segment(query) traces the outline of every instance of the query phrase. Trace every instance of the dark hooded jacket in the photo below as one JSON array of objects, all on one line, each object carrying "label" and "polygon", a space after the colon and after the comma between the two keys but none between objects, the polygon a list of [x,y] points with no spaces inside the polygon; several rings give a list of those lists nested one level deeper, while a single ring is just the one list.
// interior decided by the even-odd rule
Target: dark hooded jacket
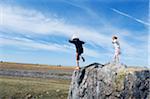
[{"label": "dark hooded jacket", "polygon": [[83,46],[82,45],[86,42],[81,41],[77,38],[76,38],[72,40],[69,40],[69,42],[74,44],[76,48],[76,52],[80,54],[83,53]]}]

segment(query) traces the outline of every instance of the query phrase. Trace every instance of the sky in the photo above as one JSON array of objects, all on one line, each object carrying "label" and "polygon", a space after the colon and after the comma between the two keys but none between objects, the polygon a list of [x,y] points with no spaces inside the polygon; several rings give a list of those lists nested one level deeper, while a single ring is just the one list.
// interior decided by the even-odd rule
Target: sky
[{"label": "sky", "polygon": [[1,0],[0,3],[0,60],[10,62],[28,63],[53,65],[76,66],[75,57],[75,46],[71,44],[67,41],[72,37],[73,34],[77,34],[81,40],[85,41],[84,48],[84,56],[86,60],[85,63],[81,62],[81,66],[85,66],[94,62],[97,62],[103,64],[112,61],[113,57],[114,50],[112,44],[112,36],[115,35],[117,36],[121,46],[121,62],[129,66],[146,66],[146,67],[150,66],[150,58],[148,57],[150,54],[150,46],[149,25],[150,27],[149,18],[149,0],[81,0],[18,0]]}]

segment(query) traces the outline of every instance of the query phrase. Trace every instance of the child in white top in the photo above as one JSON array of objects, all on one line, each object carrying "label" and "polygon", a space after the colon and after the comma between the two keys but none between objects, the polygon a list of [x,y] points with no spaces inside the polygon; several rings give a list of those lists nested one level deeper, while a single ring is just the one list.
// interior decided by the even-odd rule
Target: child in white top
[{"label": "child in white top", "polygon": [[120,49],[120,45],[118,41],[118,37],[114,36],[112,38],[112,42],[115,50],[114,57],[114,61],[115,63],[119,63],[119,56],[121,53]]}]

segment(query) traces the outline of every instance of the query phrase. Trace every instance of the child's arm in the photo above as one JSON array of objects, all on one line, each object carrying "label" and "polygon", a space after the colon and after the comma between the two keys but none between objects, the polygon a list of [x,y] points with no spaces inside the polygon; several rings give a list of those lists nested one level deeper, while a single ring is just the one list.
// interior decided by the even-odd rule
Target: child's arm
[{"label": "child's arm", "polygon": [[74,43],[74,41],[73,40],[69,40],[70,43]]},{"label": "child's arm", "polygon": [[80,42],[83,44],[85,44],[85,42],[83,41]]}]

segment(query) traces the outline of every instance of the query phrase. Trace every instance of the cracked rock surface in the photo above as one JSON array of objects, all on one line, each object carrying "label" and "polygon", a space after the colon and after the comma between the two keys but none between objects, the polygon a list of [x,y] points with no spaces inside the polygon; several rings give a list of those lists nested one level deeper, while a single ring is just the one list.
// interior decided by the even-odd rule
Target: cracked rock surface
[{"label": "cracked rock surface", "polygon": [[127,68],[126,65],[120,64],[110,63],[103,65],[98,63],[94,63],[87,66],[83,67],[79,70],[76,70],[73,72],[72,79],[68,96],[68,99],[150,99],[150,71],[149,69],[139,68]]}]

